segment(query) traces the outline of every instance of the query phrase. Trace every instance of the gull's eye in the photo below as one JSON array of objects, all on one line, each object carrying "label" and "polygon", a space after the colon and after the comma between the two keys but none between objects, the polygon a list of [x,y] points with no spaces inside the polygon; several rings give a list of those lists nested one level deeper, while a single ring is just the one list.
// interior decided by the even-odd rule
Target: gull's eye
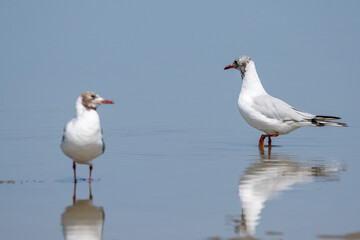
[{"label": "gull's eye", "polygon": [[89,96],[93,99],[97,98],[96,97],[96,96],[92,94],[92,95]]},{"label": "gull's eye", "polygon": [[235,65],[238,65],[237,61],[236,60],[232,63]]}]

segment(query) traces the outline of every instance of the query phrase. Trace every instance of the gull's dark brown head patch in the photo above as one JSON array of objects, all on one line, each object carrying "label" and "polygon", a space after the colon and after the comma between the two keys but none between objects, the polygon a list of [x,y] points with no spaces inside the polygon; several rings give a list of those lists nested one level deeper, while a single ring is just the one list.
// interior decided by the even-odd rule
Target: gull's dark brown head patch
[{"label": "gull's dark brown head patch", "polygon": [[246,56],[241,56],[234,60],[234,62],[232,64],[225,67],[224,70],[228,70],[229,69],[234,68],[240,71],[241,73],[242,79],[244,78],[246,70],[247,65],[252,61],[250,57]]},{"label": "gull's dark brown head patch", "polygon": [[238,58],[234,60],[233,64],[234,68],[238,69],[241,73],[242,79],[244,76],[246,71],[246,67],[247,65],[251,60],[252,59],[248,56],[242,56],[238,57]]},{"label": "gull's dark brown head patch", "polygon": [[90,91],[88,91],[81,94],[82,99],[82,103],[85,108],[89,110],[92,109],[92,110],[96,110],[99,105],[101,105],[101,101],[103,100],[97,93]]}]

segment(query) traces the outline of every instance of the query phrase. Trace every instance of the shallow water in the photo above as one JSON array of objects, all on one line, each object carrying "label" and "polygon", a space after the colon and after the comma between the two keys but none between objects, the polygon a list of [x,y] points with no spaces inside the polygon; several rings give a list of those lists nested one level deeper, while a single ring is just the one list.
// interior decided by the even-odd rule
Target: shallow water
[{"label": "shallow water", "polygon": [[[269,1],[231,1],[225,4],[221,1],[70,1],[18,1],[0,1],[0,26],[2,33],[0,40],[0,122],[0,239],[12,240],[25,239],[35,240],[77,238],[112,240],[117,239],[227,240],[234,239],[300,239],[359,238],[360,226],[360,174],[358,137],[360,133],[359,90],[360,22],[360,1],[299,1],[274,3]],[[261,133],[247,125],[241,118],[236,105],[241,83],[239,71],[224,71],[224,67],[242,54],[248,54],[255,61],[259,75],[266,90],[297,108],[317,114],[340,116],[350,127],[303,128],[273,139],[274,148],[259,149],[256,145]],[[94,161],[93,180],[89,190],[87,166],[77,166],[78,185],[74,186],[72,164],[59,148],[65,123],[75,114],[75,101],[80,94],[88,90],[93,90],[116,104],[98,107],[107,148],[105,154]]]},{"label": "shallow water", "polygon": [[335,237],[344,238],[359,231],[358,174],[360,167],[356,145],[353,140],[359,128],[303,128],[289,135],[273,138],[274,147],[261,149],[256,146],[258,134],[249,127],[240,131],[232,131],[231,126],[214,129],[205,124],[195,129],[186,124],[178,128],[153,126],[120,128],[111,122],[104,126],[107,152],[94,162],[93,180],[90,189],[88,183],[88,167],[83,165],[78,166],[78,185],[73,185],[72,164],[61,152],[59,146],[62,131],[41,125],[38,131],[8,128],[1,139],[3,166],[0,171],[1,210],[0,227],[3,239],[73,239],[83,239],[129,239],[253,239],[314,239]]}]

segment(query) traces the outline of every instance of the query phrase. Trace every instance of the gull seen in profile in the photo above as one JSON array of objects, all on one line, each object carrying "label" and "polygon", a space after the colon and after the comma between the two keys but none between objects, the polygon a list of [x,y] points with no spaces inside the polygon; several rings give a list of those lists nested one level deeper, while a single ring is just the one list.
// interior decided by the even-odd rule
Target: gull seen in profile
[{"label": "gull seen in profile", "polygon": [[340,119],[339,117],[330,116],[316,115],[299,110],[291,106],[283,101],[268,94],[263,87],[257,73],[254,62],[249,56],[240,56],[230,65],[226,66],[224,70],[233,68],[240,71],[242,79],[242,85],[238,100],[238,107],[242,116],[249,125],[265,133],[259,138],[259,147],[264,147],[264,139],[268,137],[268,145],[271,146],[271,137],[276,137],[280,135],[287,134],[303,126],[314,126],[318,127],[329,126],[339,126],[346,127],[348,124],[332,121]]}]

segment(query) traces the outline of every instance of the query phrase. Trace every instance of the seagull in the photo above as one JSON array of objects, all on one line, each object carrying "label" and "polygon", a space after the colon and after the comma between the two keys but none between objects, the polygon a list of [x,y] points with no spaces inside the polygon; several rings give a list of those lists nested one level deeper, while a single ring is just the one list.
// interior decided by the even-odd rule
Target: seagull
[{"label": "seagull", "polygon": [[81,164],[88,164],[90,172],[89,177],[89,183],[91,183],[92,164],[93,160],[105,152],[105,146],[102,135],[102,129],[101,129],[99,116],[95,109],[102,104],[114,104],[114,102],[109,100],[105,100],[96,93],[88,90],[79,96],[76,102],[76,117],[69,121],[65,126],[61,146],[63,153],[73,160],[74,180],[75,184],[77,182],[76,177],[76,163]]},{"label": "seagull", "polygon": [[333,121],[341,118],[337,117],[331,116],[316,115],[302,111],[291,106],[283,101],[268,94],[263,87],[257,73],[254,62],[249,56],[239,56],[232,64],[225,67],[224,70],[235,68],[241,72],[242,84],[238,100],[238,107],[242,116],[249,125],[265,133],[259,138],[259,146],[264,148],[264,139],[268,137],[268,146],[271,146],[271,137],[276,137],[280,135],[287,134],[303,126],[315,126],[319,127],[328,126],[338,126],[347,127],[347,124]]}]

